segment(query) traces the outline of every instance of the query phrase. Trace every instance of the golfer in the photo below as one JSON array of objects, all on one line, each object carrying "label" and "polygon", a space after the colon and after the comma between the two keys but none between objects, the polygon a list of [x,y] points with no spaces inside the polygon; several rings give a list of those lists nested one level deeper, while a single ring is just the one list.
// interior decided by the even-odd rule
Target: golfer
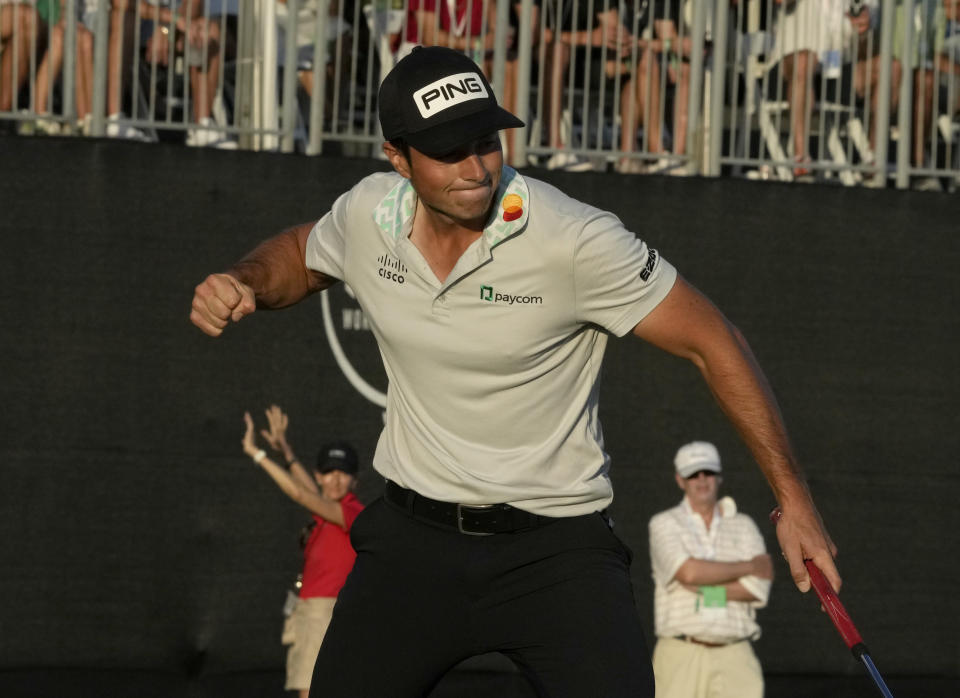
[{"label": "golfer", "polygon": [[403,698],[426,695],[446,671],[467,657],[497,650],[513,660],[540,695],[555,698],[654,696],[651,664],[631,590],[629,552],[612,532],[604,512],[613,496],[598,416],[599,373],[607,338],[631,334],[694,363],[760,465],[784,513],[777,533],[798,587],[810,588],[803,558],[812,558],[839,588],[834,551],[793,454],[773,395],[743,338],[713,305],[615,217],[504,166],[498,131],[523,124],[499,106],[481,70],[465,56],[444,47],[418,48],[394,66],[379,90],[384,152],[396,172],[371,174],[342,195],[318,222],[291,228],[262,243],[225,273],[211,274],[196,288],[190,320],[210,336],[260,308],[284,308],[341,280],[349,285],[373,327],[389,380],[385,424],[372,464],[387,481],[383,498],[370,504],[353,524],[351,538],[358,559],[338,599],[316,666],[313,686],[323,685],[323,697],[356,696]]}]

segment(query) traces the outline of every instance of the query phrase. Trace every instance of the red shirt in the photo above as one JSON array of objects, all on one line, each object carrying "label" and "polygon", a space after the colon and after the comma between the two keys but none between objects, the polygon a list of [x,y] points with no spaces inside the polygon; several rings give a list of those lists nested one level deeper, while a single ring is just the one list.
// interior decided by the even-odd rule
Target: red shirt
[{"label": "red shirt", "polygon": [[[446,0],[439,0],[440,7],[439,28],[456,36],[480,36],[483,24],[483,0],[454,0],[450,2]],[[437,0],[409,0],[407,35],[407,40],[414,43],[421,43],[421,39],[418,35],[416,16],[416,10],[421,9],[428,12],[437,12]],[[451,22],[451,4],[456,19]],[[470,13],[469,22],[467,17],[468,9]],[[487,31],[492,31],[494,27],[490,26]]]},{"label": "red shirt", "polygon": [[304,550],[304,564],[302,586],[300,592],[300,598],[323,597],[336,597],[343,585],[353,565],[356,556],[349,539],[349,531],[355,519],[363,509],[363,505],[353,493],[348,493],[340,502],[344,523],[343,528],[317,515],[312,516],[316,523]]}]

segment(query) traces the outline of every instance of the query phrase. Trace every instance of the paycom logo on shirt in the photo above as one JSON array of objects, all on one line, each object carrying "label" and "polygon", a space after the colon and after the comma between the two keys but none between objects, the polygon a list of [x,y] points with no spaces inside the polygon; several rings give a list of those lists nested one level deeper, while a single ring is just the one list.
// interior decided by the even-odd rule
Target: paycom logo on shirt
[{"label": "paycom logo on shirt", "polygon": [[495,292],[492,286],[481,285],[480,290],[480,296],[481,300],[499,304],[505,304],[509,305],[520,304],[530,304],[543,305],[543,300],[542,296],[519,295],[515,295],[508,293]]}]

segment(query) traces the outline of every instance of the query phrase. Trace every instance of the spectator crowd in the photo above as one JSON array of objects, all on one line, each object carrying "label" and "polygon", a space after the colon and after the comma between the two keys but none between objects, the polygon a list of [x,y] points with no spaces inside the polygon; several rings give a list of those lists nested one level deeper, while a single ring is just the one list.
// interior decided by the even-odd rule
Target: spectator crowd
[{"label": "spectator crowd", "polygon": [[[528,98],[529,130],[504,135],[507,157],[519,148],[513,139],[525,136],[528,164],[575,171],[612,168],[618,172],[686,174],[697,171],[701,113],[691,114],[691,85],[707,94],[702,74],[692,83],[694,65],[709,71],[725,48],[727,74],[726,109],[748,122],[741,127],[732,116],[725,124],[729,150],[738,149],[757,161],[782,161],[792,178],[812,177],[825,170],[827,135],[834,125],[857,146],[848,165],[874,166],[878,144],[909,138],[911,168],[956,170],[956,116],[960,110],[960,0],[915,0],[912,19],[905,16],[904,0],[893,0],[892,54],[885,60],[881,44],[882,0],[731,0],[724,48],[714,41],[719,25],[711,4],[684,0],[533,0],[530,9],[530,90],[517,90],[521,18],[525,3],[478,0],[300,0],[292,17],[286,0],[267,0],[277,25],[276,60],[281,76],[287,58],[286,35],[294,27],[300,144],[304,144],[310,109],[320,105],[323,139],[336,142],[343,134],[366,136],[378,148],[375,119],[378,78],[416,45],[444,45],[466,53],[494,80],[497,42],[506,48],[501,88],[503,106],[516,113],[518,96]],[[100,32],[105,33],[104,136],[152,141],[174,133],[189,146],[237,148],[240,0],[0,0],[0,112],[7,130],[51,134],[92,134],[95,82],[94,47]],[[903,95],[909,95],[909,124],[896,123]],[[322,48],[324,68],[317,72],[315,48]],[[888,114],[886,132],[879,133],[881,109]],[[775,114],[775,125],[763,127],[768,114]],[[879,89],[886,73],[888,90]]]}]

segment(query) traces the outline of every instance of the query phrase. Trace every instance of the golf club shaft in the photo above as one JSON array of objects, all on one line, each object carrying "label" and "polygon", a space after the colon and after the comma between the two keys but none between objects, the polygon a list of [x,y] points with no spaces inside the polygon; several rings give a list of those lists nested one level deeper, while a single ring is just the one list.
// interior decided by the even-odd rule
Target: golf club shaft
[{"label": "golf club shaft", "polygon": [[877,687],[884,698],[894,698],[886,684],[879,671],[874,664],[868,653],[864,652],[860,658]]}]

